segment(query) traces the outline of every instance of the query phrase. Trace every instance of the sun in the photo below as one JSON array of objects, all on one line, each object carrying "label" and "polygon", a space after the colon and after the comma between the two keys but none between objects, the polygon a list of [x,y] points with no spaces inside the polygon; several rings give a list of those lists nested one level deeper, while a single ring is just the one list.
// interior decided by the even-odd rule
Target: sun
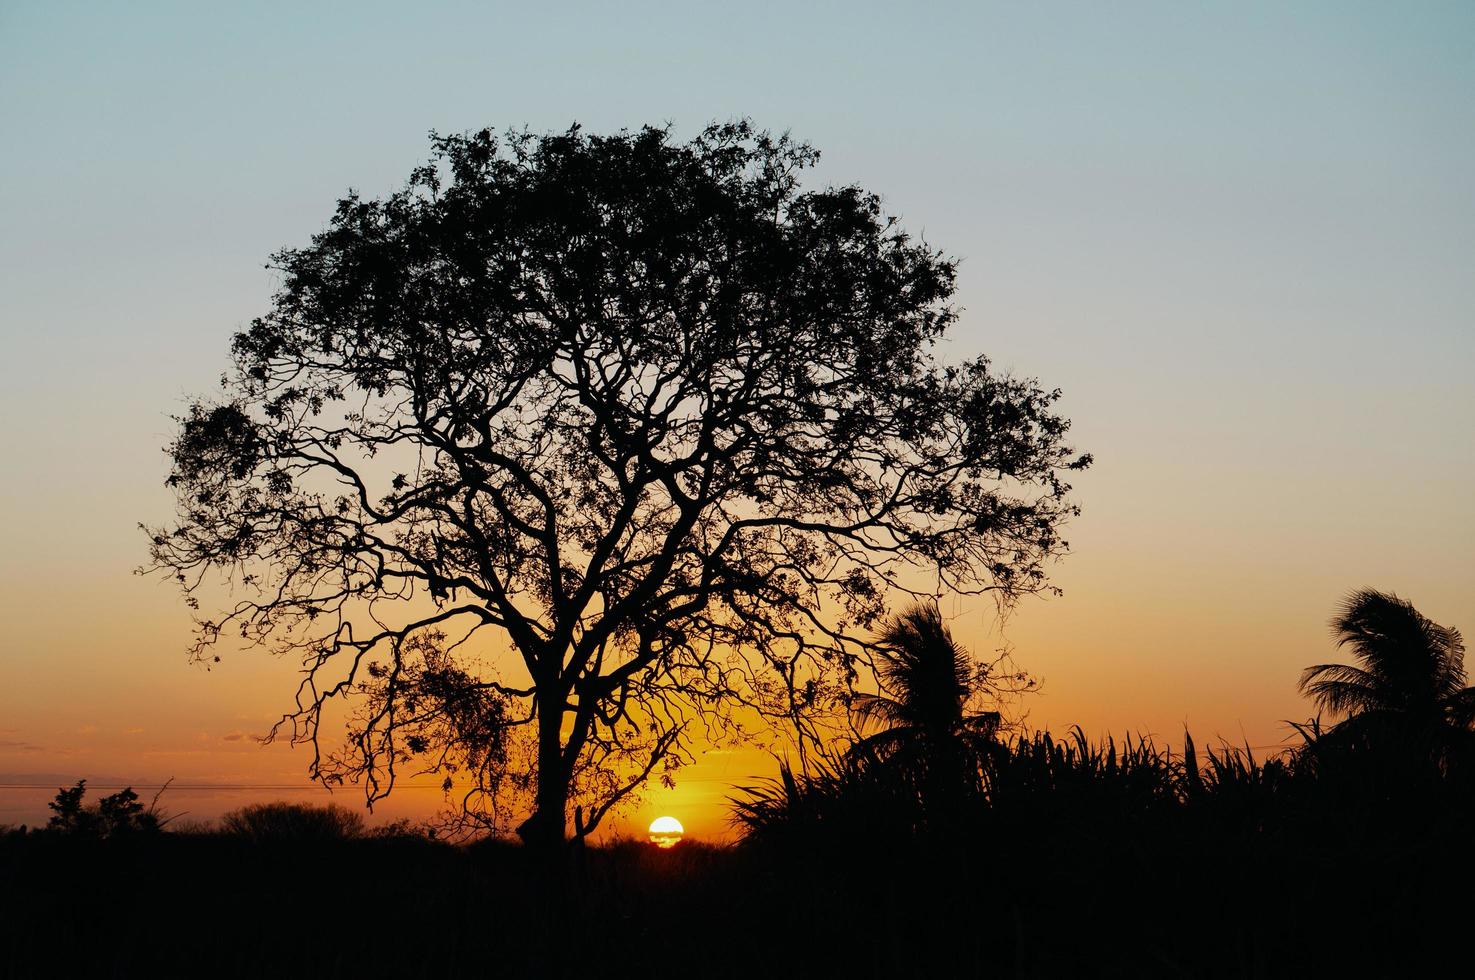
[{"label": "sun", "polygon": [[676,818],[669,816],[663,816],[656,818],[649,826],[649,839],[651,843],[661,848],[669,848],[681,841],[685,830],[682,825]]}]

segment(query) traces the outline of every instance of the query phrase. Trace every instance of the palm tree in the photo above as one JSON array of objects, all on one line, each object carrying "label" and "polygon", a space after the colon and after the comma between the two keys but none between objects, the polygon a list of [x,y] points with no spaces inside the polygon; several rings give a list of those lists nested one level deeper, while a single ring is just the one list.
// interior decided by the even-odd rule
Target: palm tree
[{"label": "palm tree", "polygon": [[1339,647],[1349,647],[1359,664],[1319,664],[1304,670],[1299,689],[1314,699],[1321,709],[1346,718],[1336,729],[1368,743],[1398,741],[1432,751],[1441,767],[1447,765],[1451,748],[1468,737],[1475,719],[1475,688],[1465,687],[1464,646],[1460,631],[1436,624],[1418,612],[1411,603],[1392,594],[1366,589],[1350,593],[1331,625]]},{"label": "palm tree", "polygon": [[884,623],[874,645],[875,667],[881,693],[855,695],[851,707],[862,725],[879,724],[885,727],[859,740],[851,749],[852,758],[872,759],[895,767],[906,778],[915,779],[924,808],[936,806],[977,777],[979,758],[992,742],[1001,720],[998,711],[969,712],[970,701],[984,688],[986,673],[953,638],[936,605],[919,604]]}]

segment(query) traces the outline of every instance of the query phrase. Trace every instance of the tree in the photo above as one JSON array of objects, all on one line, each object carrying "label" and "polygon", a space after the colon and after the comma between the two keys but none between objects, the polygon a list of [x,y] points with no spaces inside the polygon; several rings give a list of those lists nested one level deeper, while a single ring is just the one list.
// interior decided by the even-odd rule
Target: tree
[{"label": "tree", "polygon": [[[471,778],[462,809],[500,826],[514,804],[532,809],[520,830],[527,840],[562,840],[571,802],[580,804],[574,833],[585,834],[654,772],[677,765],[697,731],[731,735],[745,716],[803,718],[854,682],[867,665],[860,631],[880,616],[889,594],[994,593],[1004,602],[1047,588],[1045,566],[1065,549],[1060,527],[1075,511],[1063,476],[1090,463],[1063,443],[1069,423],[1051,410],[1059,392],[995,373],[985,357],[944,367],[932,351],[952,320],[955,263],[903,233],[875,196],[851,186],[801,192],[798,178],[819,156],[810,147],[739,124],[714,125],[686,144],[665,131],[433,136],[434,154],[401,191],[379,201],[350,194],[312,244],[273,257],[283,282],[270,311],[235,336],[223,397],[192,404],[170,449],[179,520],[151,531],[153,567],[176,575],[193,603],[217,572],[237,588],[237,603],[199,622],[195,654],[208,659],[227,631],[302,656],[305,674],[295,707],[274,731],[313,744],[317,779],[363,779],[371,803],[391,790],[397,771],[410,764]],[[321,750],[325,704],[354,695],[355,717],[342,750]],[[485,633],[499,637],[514,666],[496,671]]]},{"label": "tree", "polygon": [[992,744],[1001,722],[999,710],[971,710],[981,695],[998,693],[997,685],[1002,679],[1012,691],[1033,688],[1034,681],[1018,671],[996,678],[992,666],[975,662],[966,649],[956,642],[935,603],[919,603],[884,623],[875,641],[874,668],[881,692],[857,694],[852,698],[852,708],[863,725],[879,723],[881,728],[857,741],[851,752],[861,757],[885,761],[916,782],[924,809],[935,811],[976,779],[985,753]]},{"label": "tree", "polygon": [[157,810],[158,793],[150,806],[145,807],[131,787],[126,787],[118,792],[101,798],[92,807],[83,804],[87,786],[84,778],[68,789],[59,789],[53,801],[47,804],[53,813],[46,827],[48,831],[81,837],[110,838],[158,831],[163,823]]},{"label": "tree", "polygon": [[1450,747],[1467,740],[1475,715],[1475,688],[1465,687],[1464,646],[1460,631],[1433,623],[1406,600],[1392,594],[1366,589],[1350,593],[1331,625],[1338,647],[1350,647],[1360,665],[1320,664],[1305,669],[1299,687],[1324,710],[1347,717],[1338,727],[1342,736],[1403,747],[1431,753],[1436,762],[1446,763]]}]

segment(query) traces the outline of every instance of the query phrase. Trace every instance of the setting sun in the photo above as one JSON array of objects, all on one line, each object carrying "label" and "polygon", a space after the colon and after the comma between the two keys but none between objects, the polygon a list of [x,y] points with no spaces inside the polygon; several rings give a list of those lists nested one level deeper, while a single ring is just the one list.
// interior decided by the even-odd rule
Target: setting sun
[{"label": "setting sun", "polygon": [[656,818],[649,826],[649,839],[651,843],[662,848],[670,848],[682,840],[684,829],[682,825],[676,818],[669,816],[663,816]]}]

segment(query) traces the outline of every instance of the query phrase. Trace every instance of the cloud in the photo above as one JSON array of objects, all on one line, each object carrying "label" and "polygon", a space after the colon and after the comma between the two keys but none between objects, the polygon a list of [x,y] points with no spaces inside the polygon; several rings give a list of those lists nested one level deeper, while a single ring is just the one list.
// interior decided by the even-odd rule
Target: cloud
[{"label": "cloud", "polygon": [[232,732],[225,735],[222,740],[228,742],[239,742],[247,737],[243,732]]},{"label": "cloud", "polygon": [[4,739],[0,741],[0,750],[9,750],[30,753],[40,753],[46,751],[44,747],[33,743],[19,740]]}]

